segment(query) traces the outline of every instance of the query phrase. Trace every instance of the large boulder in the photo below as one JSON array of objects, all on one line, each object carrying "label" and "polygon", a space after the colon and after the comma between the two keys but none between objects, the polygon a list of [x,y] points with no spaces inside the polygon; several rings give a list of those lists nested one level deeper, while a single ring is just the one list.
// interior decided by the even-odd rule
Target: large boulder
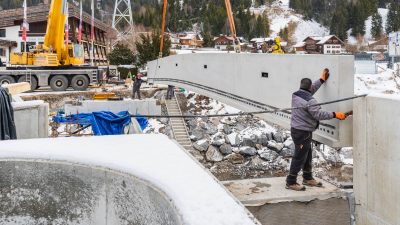
[{"label": "large boulder", "polygon": [[211,145],[210,145],[206,153],[206,157],[207,161],[214,162],[219,162],[223,160],[223,156],[216,147],[215,147]]},{"label": "large boulder", "polygon": [[205,129],[205,133],[210,134],[208,135],[213,135],[217,133],[218,131],[217,127],[214,124],[210,123],[206,123],[203,129]]},{"label": "large boulder", "polygon": [[270,162],[275,160],[279,155],[278,153],[272,150],[268,149],[267,149],[261,153],[260,156],[263,159],[267,161],[271,161]]},{"label": "large boulder", "polygon": [[203,139],[198,141],[194,143],[193,142],[193,147],[197,150],[201,152],[204,152],[208,150],[209,144],[207,140],[205,139]]},{"label": "large boulder", "polygon": [[246,125],[242,124],[243,123],[238,123],[237,125],[236,123],[235,129],[239,131],[244,131],[242,130],[246,129]]},{"label": "large boulder", "polygon": [[236,153],[232,153],[232,154],[226,156],[225,159],[226,160],[233,164],[243,164],[245,160],[245,158],[240,154]]},{"label": "large boulder", "polygon": [[267,145],[268,148],[273,150],[279,152],[284,148],[284,144],[282,143],[278,143],[275,141],[269,141]]},{"label": "large boulder", "polygon": [[294,149],[286,148],[286,147],[281,150],[283,151],[280,151],[279,155],[280,155],[284,158],[288,158],[293,157],[294,153]]},{"label": "large boulder", "polygon": [[279,132],[275,132],[277,133],[273,133],[273,140],[277,141],[275,142],[283,143],[285,141],[285,137],[283,133]]},{"label": "large boulder", "polygon": [[245,156],[253,156],[257,154],[257,150],[253,147],[252,147],[244,146],[246,147],[241,147],[239,152],[241,152],[239,153]]},{"label": "large boulder", "polygon": [[191,119],[187,121],[187,123],[189,127],[190,130],[194,130],[197,126],[197,122],[196,119]]},{"label": "large boulder", "polygon": [[223,130],[225,134],[229,134],[232,133],[232,128],[228,125],[224,124],[223,126]]},{"label": "large boulder", "polygon": [[227,155],[232,153],[232,149],[230,145],[228,144],[222,144],[219,149],[222,154]]},{"label": "large boulder", "polygon": [[225,142],[225,137],[222,133],[218,133],[214,135],[211,140],[211,144],[216,146],[220,146],[224,144]]},{"label": "large boulder", "polygon": [[255,170],[266,170],[268,167],[268,163],[261,159],[259,158],[261,157],[255,156],[257,157],[253,157],[249,163],[247,165],[250,169]]},{"label": "large boulder", "polygon": [[205,134],[203,130],[201,129],[195,128],[197,129],[192,130],[191,132],[190,139],[193,141],[197,141],[203,139],[205,136]]},{"label": "large boulder", "polygon": [[269,140],[270,140],[267,135],[261,135],[258,139],[258,143],[264,146],[267,146]]},{"label": "large boulder", "polygon": [[295,149],[295,145],[292,139],[288,138],[290,139],[287,139],[284,143],[284,145],[285,147],[290,149],[293,150]]},{"label": "large boulder", "polygon": [[238,133],[234,132],[228,135],[227,136],[228,140],[229,138],[229,143],[233,146],[239,146],[241,143],[240,137]]},{"label": "large boulder", "polygon": [[256,135],[253,134],[253,135],[243,137],[243,142],[241,143],[245,146],[255,147],[257,143],[258,140]]}]

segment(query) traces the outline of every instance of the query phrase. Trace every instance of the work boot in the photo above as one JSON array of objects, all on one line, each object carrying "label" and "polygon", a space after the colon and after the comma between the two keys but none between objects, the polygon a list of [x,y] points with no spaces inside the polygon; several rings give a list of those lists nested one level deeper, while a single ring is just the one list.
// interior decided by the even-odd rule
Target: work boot
[{"label": "work boot", "polygon": [[322,183],[314,179],[310,179],[310,180],[303,179],[303,185],[309,186],[312,187],[321,187],[323,186]]},{"label": "work boot", "polygon": [[286,184],[286,189],[288,189],[296,191],[305,191],[306,189],[306,187],[297,183],[293,184],[289,185],[291,184]]}]

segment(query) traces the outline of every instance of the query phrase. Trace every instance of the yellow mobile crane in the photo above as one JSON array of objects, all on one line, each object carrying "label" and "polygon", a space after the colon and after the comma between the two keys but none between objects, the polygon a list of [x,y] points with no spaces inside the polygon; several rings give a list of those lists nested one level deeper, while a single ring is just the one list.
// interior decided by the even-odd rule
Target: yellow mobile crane
[{"label": "yellow mobile crane", "polygon": [[10,59],[10,65],[4,69],[0,70],[0,85],[21,82],[30,82],[32,90],[42,87],[50,86],[53,91],[64,91],[70,87],[78,91],[86,90],[89,84],[98,83],[99,79],[106,69],[109,71],[110,67],[102,68],[84,65],[83,45],[72,43],[66,43],[66,22],[68,14],[67,0],[52,0],[49,13],[46,33],[43,44],[37,45],[34,48],[22,53],[12,53]]},{"label": "yellow mobile crane", "polygon": [[44,67],[75,66],[84,65],[83,46],[80,44],[65,43],[65,28],[68,12],[67,0],[52,0],[49,13],[46,32],[43,44],[37,45],[31,52],[15,53],[11,54],[10,63],[12,65],[37,66]]}]

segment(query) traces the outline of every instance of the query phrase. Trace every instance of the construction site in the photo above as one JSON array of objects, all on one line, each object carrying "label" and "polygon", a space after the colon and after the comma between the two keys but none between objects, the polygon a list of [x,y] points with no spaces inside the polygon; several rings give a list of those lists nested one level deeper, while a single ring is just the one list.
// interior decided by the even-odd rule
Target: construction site
[{"label": "construction site", "polygon": [[[167,4],[164,0],[158,58],[149,61],[133,75],[129,66],[129,76],[122,79],[119,66],[109,64],[107,56],[117,42],[129,40],[133,28],[118,30],[118,22],[133,23],[130,0],[116,0],[112,27],[116,30],[115,42],[105,40],[108,26],[82,10],[82,3],[54,0],[39,6],[27,7],[26,3],[19,9],[0,10],[0,15],[7,15],[0,22],[0,30],[14,31],[18,41],[0,39],[0,46],[6,46],[5,57],[0,64],[0,224],[15,225],[57,224],[94,225],[110,224],[177,225],[306,225],[400,225],[400,178],[399,174],[400,152],[400,64],[394,60],[388,63],[374,63],[374,73],[367,61],[360,61],[353,55],[286,54],[279,36],[272,40],[270,53],[245,53],[236,34],[235,20],[230,0],[224,0],[229,30],[233,38],[233,51],[219,52],[202,50],[163,57]],[[308,137],[297,137],[299,124],[312,127],[307,131]],[[308,151],[298,171],[292,174],[303,151]],[[398,43],[392,50],[397,58],[400,53]],[[93,13],[96,1],[91,1]]]}]

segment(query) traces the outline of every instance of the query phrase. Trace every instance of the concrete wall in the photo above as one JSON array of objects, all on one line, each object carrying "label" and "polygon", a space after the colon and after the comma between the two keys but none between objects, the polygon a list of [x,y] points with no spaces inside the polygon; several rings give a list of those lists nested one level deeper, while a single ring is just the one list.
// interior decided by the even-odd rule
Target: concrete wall
[{"label": "concrete wall", "polygon": [[14,111],[15,125],[16,123],[17,138],[20,139],[43,138],[47,138],[49,133],[49,107],[48,103],[44,103],[43,101],[28,101],[26,102],[14,102],[12,103]]},{"label": "concrete wall", "polygon": [[49,161],[36,161],[12,160],[10,161],[0,161],[0,186],[1,190],[0,201],[0,224],[24,224],[28,225],[43,224],[62,224],[103,225],[110,224],[117,225],[121,224],[174,225],[182,224],[180,216],[169,198],[162,192],[149,183],[130,175],[107,169],[90,167],[76,164],[72,164]]},{"label": "concrete wall", "polygon": [[[319,79],[324,68],[330,68],[331,76],[327,83],[323,85],[315,97],[321,102],[346,97],[353,96],[354,84],[354,61],[352,56],[318,55],[282,55],[260,54],[188,54],[171,56],[149,63],[149,78],[161,83],[176,85],[216,99],[245,111],[261,110],[260,105],[265,109],[284,108],[291,106],[291,96],[294,91],[298,90],[300,81],[303,77],[308,77],[314,80]],[[316,140],[334,147],[352,146],[352,121],[351,119],[341,122],[336,120],[324,121],[314,136]],[[262,114],[262,118],[287,128],[290,126],[290,113],[277,113],[275,114]],[[352,101],[323,106],[326,111],[352,111]],[[204,87],[197,87],[183,81],[187,81],[203,85]],[[160,81],[159,78],[167,78],[178,79],[174,81]],[[211,88],[221,93],[214,93],[201,88]],[[236,95],[227,97],[225,93],[231,93]],[[268,77],[262,77],[262,73],[267,73]]]},{"label": "concrete wall", "polygon": [[161,115],[161,106],[156,104],[156,99],[147,99],[145,100],[135,100],[113,101],[99,101],[87,100],[80,102],[77,104],[67,103],[64,108],[66,115],[81,113],[89,113],[101,111],[110,111],[116,113],[123,111],[128,111],[132,114],[151,115]]},{"label": "concrete wall", "polygon": [[354,159],[354,189],[356,201],[356,225],[391,225],[400,224],[400,146],[400,98],[387,95],[374,95],[354,101],[354,149],[353,153]]}]

